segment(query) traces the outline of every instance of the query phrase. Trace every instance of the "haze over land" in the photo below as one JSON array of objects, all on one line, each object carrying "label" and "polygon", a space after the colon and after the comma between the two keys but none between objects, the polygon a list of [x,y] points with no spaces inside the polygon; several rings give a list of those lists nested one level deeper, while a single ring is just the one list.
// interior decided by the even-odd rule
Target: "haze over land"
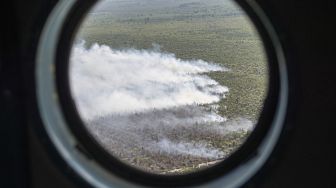
[{"label": "haze over land", "polygon": [[123,1],[109,0],[101,3],[89,13],[79,32],[72,51],[70,71],[72,92],[80,114],[86,122],[87,127],[101,144],[116,157],[129,164],[154,173],[168,173],[180,169],[184,172],[196,170],[192,167],[202,163],[227,158],[246,138],[253,128],[258,118],[267,89],[267,64],[261,41],[244,13],[229,1],[212,0],[208,1],[178,0],[127,0]]},{"label": "haze over land", "polygon": [[202,60],[184,60],[176,58],[173,54],[159,52],[161,51],[137,50],[133,49],[123,50],[114,50],[107,46],[95,44],[90,49],[84,49],[84,42],[79,44],[73,48],[72,65],[72,81],[75,95],[82,115],[88,119],[93,119],[94,117],[112,114],[126,114],[171,108],[188,105],[201,105],[219,102],[228,90],[228,88],[219,84],[204,73],[217,71],[222,72],[228,69],[215,64],[206,62]]}]

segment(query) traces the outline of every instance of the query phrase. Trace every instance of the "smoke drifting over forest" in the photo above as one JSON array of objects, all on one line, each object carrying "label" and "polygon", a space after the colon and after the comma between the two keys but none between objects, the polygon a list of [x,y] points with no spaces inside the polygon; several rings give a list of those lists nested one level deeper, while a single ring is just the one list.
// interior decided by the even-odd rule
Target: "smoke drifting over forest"
[{"label": "smoke drifting over forest", "polygon": [[81,114],[86,118],[91,119],[97,116],[104,116],[112,113],[117,114],[140,112],[158,109],[162,109],[187,105],[196,104],[200,105],[218,102],[228,90],[228,88],[220,85],[214,80],[203,74],[212,71],[225,71],[226,69],[217,65],[206,62],[202,60],[183,60],[176,58],[173,54],[163,53],[156,51],[136,50],[132,49],[120,51],[121,50],[114,50],[107,46],[95,44],[89,49],[84,49],[84,42],[75,46],[71,60],[71,81],[75,97],[78,103]]},{"label": "smoke drifting over forest", "polygon": [[[207,143],[208,135],[220,138],[229,133],[242,130],[247,131],[251,130],[253,126],[252,122],[243,118],[228,120],[217,112],[217,104],[230,90],[205,74],[214,71],[224,72],[230,70],[214,63],[197,59],[189,60],[178,59],[174,54],[163,52],[156,48],[149,50],[138,50],[134,49],[116,50],[104,45],[95,44],[86,49],[84,42],[74,45],[70,61],[70,82],[74,99],[81,117],[87,122],[87,127],[102,145],[114,154],[122,158],[129,158],[133,155],[139,155],[145,151],[162,155],[182,155],[213,159],[221,158],[227,154],[223,151]],[[136,149],[143,150],[136,153]]]}]

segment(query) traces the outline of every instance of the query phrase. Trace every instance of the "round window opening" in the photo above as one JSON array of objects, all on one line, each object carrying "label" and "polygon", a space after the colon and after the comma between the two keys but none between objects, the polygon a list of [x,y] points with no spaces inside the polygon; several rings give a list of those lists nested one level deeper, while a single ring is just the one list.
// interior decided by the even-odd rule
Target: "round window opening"
[{"label": "round window opening", "polygon": [[235,2],[228,0],[142,0],[129,0],[125,1],[105,0],[98,3],[87,15],[80,26],[74,40],[69,61],[69,78],[71,94],[79,115],[92,138],[114,158],[127,165],[146,172],[162,175],[177,175],[195,172],[211,167],[229,158],[242,146],[257,127],[269,90],[269,65],[263,42],[254,25],[245,12]]}]

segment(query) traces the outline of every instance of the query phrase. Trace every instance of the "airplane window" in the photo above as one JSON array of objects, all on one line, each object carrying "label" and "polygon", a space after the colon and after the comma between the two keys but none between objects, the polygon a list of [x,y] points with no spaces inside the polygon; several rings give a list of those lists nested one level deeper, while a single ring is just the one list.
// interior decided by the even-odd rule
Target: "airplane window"
[{"label": "airplane window", "polygon": [[269,88],[269,66],[263,42],[250,18],[235,2],[228,0],[106,0],[98,3],[87,15],[80,26],[74,40],[69,61],[69,77],[71,93],[76,107],[88,133],[114,158],[134,168],[154,174],[169,175],[187,174],[211,167],[227,159],[241,147],[256,128]]}]

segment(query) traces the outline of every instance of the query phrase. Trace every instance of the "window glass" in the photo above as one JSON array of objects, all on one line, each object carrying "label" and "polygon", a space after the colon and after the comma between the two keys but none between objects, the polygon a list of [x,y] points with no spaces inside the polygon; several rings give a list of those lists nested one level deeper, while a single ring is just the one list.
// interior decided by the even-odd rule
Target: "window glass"
[{"label": "window glass", "polygon": [[72,95],[80,116],[83,120],[88,131],[112,156],[129,165],[147,172],[159,174],[183,174],[209,167],[227,158],[241,146],[254,128],[258,120],[268,89],[268,64],[262,41],[253,24],[244,11],[231,0],[105,0],[98,3],[89,13],[81,25],[74,41],[70,58],[70,83]]}]

